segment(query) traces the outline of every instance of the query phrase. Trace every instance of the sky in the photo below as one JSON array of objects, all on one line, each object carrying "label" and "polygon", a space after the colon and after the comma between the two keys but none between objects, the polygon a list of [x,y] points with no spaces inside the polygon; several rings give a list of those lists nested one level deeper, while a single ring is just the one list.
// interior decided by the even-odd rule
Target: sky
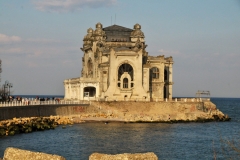
[{"label": "sky", "polygon": [[4,0],[0,0],[0,58],[2,61],[1,86],[7,80],[14,85],[10,91],[15,95],[64,95],[64,88],[63,81],[66,79],[79,77],[82,65],[81,58],[84,54],[80,49],[83,43],[83,38],[86,34],[89,27],[95,29],[95,24],[101,22],[105,28],[114,24],[133,29],[134,24],[139,23],[145,35],[145,41],[148,46],[146,49],[151,56],[164,55],[167,57],[172,56],[174,61],[173,70],[173,97],[194,97],[196,92],[200,90],[210,91],[212,97],[240,97],[240,0],[153,0],[149,1],[143,0],[33,0],[14,0],[8,1]]}]

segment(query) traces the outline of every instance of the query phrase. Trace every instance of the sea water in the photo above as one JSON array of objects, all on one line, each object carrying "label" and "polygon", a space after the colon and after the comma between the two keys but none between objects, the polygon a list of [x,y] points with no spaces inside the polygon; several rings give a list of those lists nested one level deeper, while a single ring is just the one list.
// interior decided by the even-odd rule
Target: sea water
[{"label": "sea water", "polygon": [[187,160],[196,159],[200,160],[213,159],[240,159],[240,153],[234,150],[234,146],[240,149],[240,98],[212,98],[211,101],[216,104],[219,109],[224,113],[229,115],[232,119],[230,122],[218,122],[196,123],[175,123],[171,124],[161,123],[110,123],[106,124],[101,122],[95,123],[88,123],[76,124],[72,126],[66,126],[65,130],[60,126],[53,130],[42,131],[25,134],[20,134],[13,136],[0,137],[0,157],[3,157],[4,151],[7,147],[14,147],[34,151],[60,155],[69,160],[87,160],[92,153],[96,152],[109,154],[132,153],[153,152],[157,155],[159,159],[172,160]]}]

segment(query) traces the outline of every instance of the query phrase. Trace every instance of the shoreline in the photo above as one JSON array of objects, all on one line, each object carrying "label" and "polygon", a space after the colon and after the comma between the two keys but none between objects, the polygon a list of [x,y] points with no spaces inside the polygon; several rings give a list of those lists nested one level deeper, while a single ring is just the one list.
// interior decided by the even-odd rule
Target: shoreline
[{"label": "shoreline", "polygon": [[[155,123],[194,123],[217,122],[231,121],[231,118],[224,114],[211,102],[207,101],[208,102],[144,102],[146,103],[138,102],[93,102],[89,105],[84,105],[78,104],[74,105],[58,106],[33,106],[2,108],[2,111],[9,111],[3,113],[8,113],[11,111],[13,116],[16,113],[23,113],[22,117],[27,116],[24,118],[14,118],[0,121],[0,136],[11,135],[19,133],[29,133],[34,131],[38,131],[52,129],[59,125],[64,125],[82,123]],[[40,115],[44,115],[54,114],[54,116],[42,116],[28,117],[37,113]]]},{"label": "shoreline", "polygon": [[171,124],[176,123],[196,123],[217,122],[227,122],[231,120],[231,118],[217,119],[208,119],[186,120],[171,120],[171,119],[166,121],[160,120],[135,120],[137,121],[129,120],[118,119],[100,118],[86,118],[59,116],[52,116],[48,117],[33,117],[15,118],[7,120],[0,121],[0,137],[3,136],[8,136],[8,135],[12,136],[16,134],[27,133],[31,133],[31,132],[47,130],[54,129],[59,126],[63,126],[61,127],[64,128],[67,126],[65,125],[71,125],[85,123],[103,123],[107,124],[112,123],[165,123]]},{"label": "shoreline", "polygon": [[76,118],[73,118],[73,122],[74,124],[83,123],[97,123],[95,122],[104,123],[197,123],[214,122],[226,122],[231,121],[231,119],[230,117],[226,117],[222,119],[204,119],[188,120],[179,120],[171,119],[166,121],[162,120],[149,120],[151,121],[145,120],[135,120],[137,121],[129,120],[129,121],[117,119],[107,119],[99,118],[91,119],[92,118],[85,119],[81,119],[80,118],[81,122],[79,122],[79,118],[75,119]]}]

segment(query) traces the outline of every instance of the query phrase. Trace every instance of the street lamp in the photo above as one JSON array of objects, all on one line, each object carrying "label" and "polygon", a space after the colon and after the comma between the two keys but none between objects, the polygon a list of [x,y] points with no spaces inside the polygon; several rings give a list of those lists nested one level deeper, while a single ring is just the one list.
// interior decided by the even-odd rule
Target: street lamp
[{"label": "street lamp", "polygon": [[8,84],[9,90],[9,94],[8,94],[10,97],[10,88],[14,87],[13,86],[12,83],[10,83]]},{"label": "street lamp", "polygon": [[8,82],[10,81],[5,81],[5,84],[3,84],[4,93],[3,94],[5,97],[6,99],[9,95],[10,97],[10,88],[14,87],[13,86],[13,84],[11,83]]}]

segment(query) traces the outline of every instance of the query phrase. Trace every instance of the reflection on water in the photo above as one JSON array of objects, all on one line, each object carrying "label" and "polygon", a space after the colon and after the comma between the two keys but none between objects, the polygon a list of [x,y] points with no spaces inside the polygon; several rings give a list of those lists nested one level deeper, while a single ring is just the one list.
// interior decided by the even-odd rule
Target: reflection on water
[{"label": "reflection on water", "polygon": [[240,138],[239,135],[240,131],[239,118],[240,110],[239,112],[240,101],[217,101],[219,109],[221,110],[225,109],[224,113],[228,113],[230,117],[235,118],[230,122],[226,122],[218,123],[214,122],[208,123],[183,123],[175,124],[153,123],[140,123],[136,124],[130,123],[125,124],[123,123],[86,123],[69,126],[65,129],[58,127],[54,130],[45,131],[28,134],[21,134],[10,137],[4,137],[0,138],[0,157],[3,157],[3,153],[6,148],[10,146],[30,150],[60,155],[65,157],[70,160],[88,159],[89,155],[95,152],[114,154],[125,153],[150,152],[154,152],[161,159],[210,159],[214,159],[214,153],[216,153],[218,159],[226,159],[230,157],[233,159],[238,159],[237,154],[231,150],[229,148],[223,141],[233,139],[239,142]]}]

